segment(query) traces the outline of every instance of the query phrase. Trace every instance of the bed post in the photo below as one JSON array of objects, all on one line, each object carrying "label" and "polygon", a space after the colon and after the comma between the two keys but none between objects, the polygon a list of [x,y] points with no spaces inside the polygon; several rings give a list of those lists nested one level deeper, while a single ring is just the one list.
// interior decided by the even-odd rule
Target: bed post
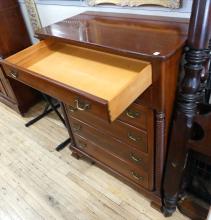
[{"label": "bed post", "polygon": [[188,50],[185,55],[186,62],[185,67],[185,75],[181,84],[180,84],[178,93],[176,107],[168,150],[167,160],[165,168],[165,172],[163,184],[163,212],[165,216],[171,216],[176,209],[180,188],[181,181],[183,177],[184,168],[186,167],[186,162],[188,154],[188,150],[186,147],[186,143],[190,136],[190,132],[192,127],[194,117],[197,113],[197,103],[203,98],[205,81],[207,77],[206,65],[208,57],[207,51],[211,30],[211,0],[193,0],[192,12],[190,22],[188,40],[187,42]]}]

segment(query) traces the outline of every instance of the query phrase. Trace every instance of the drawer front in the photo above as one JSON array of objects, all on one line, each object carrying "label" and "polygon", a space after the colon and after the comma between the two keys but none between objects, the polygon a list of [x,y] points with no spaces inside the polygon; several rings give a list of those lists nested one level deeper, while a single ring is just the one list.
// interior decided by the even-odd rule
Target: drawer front
[{"label": "drawer front", "polygon": [[[34,88],[50,95],[66,103],[71,105],[78,111],[84,111],[90,109],[90,111],[102,117],[109,122],[115,121],[125,110],[128,106],[138,98],[152,83],[152,68],[151,63],[142,60],[127,57],[70,44],[51,39],[47,39],[29,47],[0,62],[9,68],[8,75]],[[61,90],[66,93],[61,95]],[[68,97],[73,96],[73,100]]]},{"label": "drawer front", "polygon": [[8,76],[25,84],[31,87],[49,95],[63,101],[79,112],[91,112],[96,115],[105,119],[106,120],[108,120],[107,105],[107,103],[100,99],[96,97],[96,101],[92,99],[91,99],[85,94],[81,94],[76,91],[74,93],[72,89],[71,90],[63,85],[61,85],[56,82],[52,80],[48,80],[44,78],[36,76],[37,75],[18,69],[16,69],[13,67],[8,66],[4,64],[4,68],[7,75]]},{"label": "drawer front", "polygon": [[75,112],[72,114],[69,110],[69,116],[75,115],[72,118],[72,120],[79,119],[79,120],[88,124],[94,127],[98,130],[112,136],[129,145],[135,147],[140,150],[146,153],[148,152],[148,147],[152,147],[150,146],[152,145],[148,146],[148,138],[147,132],[136,128],[132,126],[118,120],[115,121],[111,123],[109,123],[92,114],[82,113],[75,113]]},{"label": "drawer front", "polygon": [[125,112],[122,113],[118,119],[124,122],[134,126],[138,128],[145,129],[146,131],[147,127],[147,121],[148,121],[151,116],[152,118],[152,112],[148,110],[140,105],[133,103],[127,108]]},{"label": "drawer front", "polygon": [[110,167],[113,170],[117,172],[131,180],[136,183],[148,189],[152,189],[152,186],[150,182],[149,184],[149,179],[148,174],[141,169],[131,166],[113,155],[109,153],[99,146],[78,135],[75,135],[76,143],[78,148],[94,158],[99,161]]},{"label": "drawer front", "polygon": [[[147,108],[135,103],[133,103],[121,114],[117,120],[127,123],[137,128],[144,129],[142,130],[147,130],[148,128],[148,126],[152,126],[153,116],[153,112]],[[81,113],[71,106],[68,107],[68,108],[72,116],[74,116],[75,118],[79,118],[84,116],[79,115],[81,114]],[[87,121],[89,119],[89,115],[85,116],[84,117],[88,117]],[[91,119],[89,123],[92,123]],[[115,123],[114,121],[113,123]]]},{"label": "drawer front", "polygon": [[108,135],[105,134],[98,131],[92,127],[78,121],[74,120],[71,121],[74,135],[76,134],[81,136],[87,139],[87,140],[100,146],[110,153],[120,158],[120,159],[125,161],[133,166],[137,167],[145,171],[151,171],[152,169],[152,158],[151,158],[146,154],[140,151],[139,151],[135,148],[129,146]]}]

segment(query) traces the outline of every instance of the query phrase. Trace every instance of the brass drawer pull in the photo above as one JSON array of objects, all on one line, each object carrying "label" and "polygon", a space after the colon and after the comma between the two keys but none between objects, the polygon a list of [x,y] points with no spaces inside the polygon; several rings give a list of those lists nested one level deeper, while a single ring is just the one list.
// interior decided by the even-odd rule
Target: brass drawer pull
[{"label": "brass drawer pull", "polygon": [[76,132],[81,130],[82,126],[78,124],[74,124],[73,127],[73,131]]},{"label": "brass drawer pull", "polygon": [[80,111],[85,111],[89,109],[90,109],[91,106],[90,103],[86,103],[85,101],[82,101],[78,99],[77,98],[74,102],[75,104],[75,108]]},{"label": "brass drawer pull", "polygon": [[143,181],[144,179],[144,177],[139,175],[140,174],[135,173],[137,172],[132,171],[131,174],[132,177],[138,181]]},{"label": "brass drawer pull", "polygon": [[135,162],[138,163],[139,163],[143,160],[142,159],[136,156],[132,153],[130,155],[130,159]]},{"label": "brass drawer pull", "polygon": [[141,138],[139,137],[134,137],[129,131],[128,136],[128,138],[133,141],[136,142],[142,141],[141,140]]},{"label": "brass drawer pull", "polygon": [[78,110],[76,108],[72,106],[68,106],[68,107],[70,111],[70,112],[74,112]]},{"label": "brass drawer pull", "polygon": [[85,103],[87,102],[82,101],[77,98],[74,102],[74,106],[71,106],[70,104],[69,108],[70,112],[74,113],[75,112],[79,110],[80,111],[85,111],[91,108],[91,107],[90,103]]},{"label": "brass drawer pull", "polygon": [[81,148],[86,148],[87,146],[87,144],[81,141],[78,141],[78,147]]},{"label": "brass drawer pull", "polygon": [[128,117],[133,118],[131,119],[138,118],[140,115],[140,113],[131,109],[127,109],[126,114]]},{"label": "brass drawer pull", "polygon": [[13,78],[18,78],[18,73],[14,71],[11,71],[10,73]]}]

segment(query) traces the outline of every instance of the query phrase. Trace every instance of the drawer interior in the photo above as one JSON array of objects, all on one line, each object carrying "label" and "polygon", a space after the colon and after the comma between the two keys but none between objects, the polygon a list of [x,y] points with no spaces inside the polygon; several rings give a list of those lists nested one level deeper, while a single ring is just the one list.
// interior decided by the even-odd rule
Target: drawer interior
[{"label": "drawer interior", "polygon": [[6,59],[6,62],[30,71],[37,74],[60,83],[71,88],[76,89],[91,96],[100,98],[106,101],[108,107],[108,111],[111,121],[115,120],[129,105],[151,85],[152,81],[152,71],[150,63],[135,59],[120,56],[77,46],[54,40],[45,40],[22,51]]}]

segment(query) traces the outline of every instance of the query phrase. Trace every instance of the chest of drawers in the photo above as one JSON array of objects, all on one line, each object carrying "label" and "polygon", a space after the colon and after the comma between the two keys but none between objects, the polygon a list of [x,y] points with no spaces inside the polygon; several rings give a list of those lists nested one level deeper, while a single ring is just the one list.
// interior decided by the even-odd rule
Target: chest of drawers
[{"label": "chest of drawers", "polygon": [[[154,145],[153,138],[154,140],[153,123],[154,123],[153,114],[150,110],[146,109],[140,105],[132,104],[114,123],[110,123],[88,112],[73,111],[71,107],[67,106],[67,110],[71,126],[76,143],[76,147],[85,153],[90,154],[98,160],[106,159],[108,157],[115,164],[111,166],[122,175],[123,175],[130,179],[139,185],[143,186],[148,189],[153,190],[154,150]],[[143,128],[138,128],[141,126],[134,126],[136,119],[142,122],[141,124]],[[94,145],[97,150],[96,155],[90,146]],[[108,165],[111,163],[104,162]]]},{"label": "chest of drawers", "polygon": [[161,192],[161,184],[166,154],[166,144],[177,84],[179,67],[183,49],[187,37],[188,21],[178,19],[104,13],[86,12],[74,17],[49,26],[37,32],[37,37],[43,41],[10,57],[2,62],[7,75],[38,90],[46,93],[60,100],[63,104],[68,130],[72,141],[70,147],[76,157],[84,156],[88,157],[105,169],[121,179],[151,199],[153,203],[160,207],[162,203]]}]

